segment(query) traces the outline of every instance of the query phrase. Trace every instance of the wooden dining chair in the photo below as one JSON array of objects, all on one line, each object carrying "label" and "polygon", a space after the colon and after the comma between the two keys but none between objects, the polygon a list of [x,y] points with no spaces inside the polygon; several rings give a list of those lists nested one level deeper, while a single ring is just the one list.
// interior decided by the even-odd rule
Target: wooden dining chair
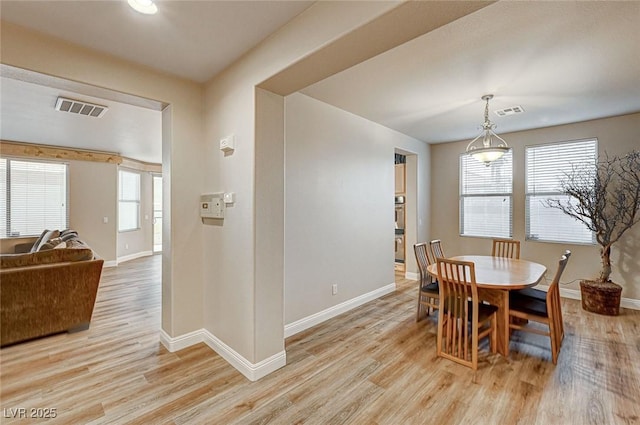
[{"label": "wooden dining chair", "polygon": [[[559,261],[558,267],[553,280],[546,293],[538,289],[536,293],[530,290],[512,291],[509,298],[509,305],[510,329],[526,331],[550,337],[552,359],[553,365],[557,364],[557,360],[564,335],[562,319],[561,302],[559,288],[559,281],[568,261],[571,251],[566,251]],[[546,330],[533,326],[528,321],[538,322],[546,326]]]},{"label": "wooden dining chair", "polygon": [[414,245],[414,251],[419,270],[420,279],[419,282],[418,301],[416,317],[416,321],[420,320],[423,307],[426,308],[426,315],[430,315],[430,311],[435,311],[438,307],[439,291],[437,281],[428,273],[427,268],[433,262],[429,252],[428,245],[425,243],[418,243]]},{"label": "wooden dining chair", "polygon": [[443,251],[441,240],[437,239],[438,240],[432,240],[430,243],[430,247],[432,255],[432,258],[435,260],[439,258],[446,258],[446,257]]},{"label": "wooden dining chair", "polygon": [[497,307],[489,304],[484,304],[479,301],[475,275],[475,266],[473,262],[468,262],[437,258],[438,279],[440,291],[437,342],[437,355],[451,360],[476,370],[478,365],[478,344],[480,339],[490,336],[490,349],[492,353],[497,353]]},{"label": "wooden dining chair", "polygon": [[492,256],[496,257],[500,257],[516,259],[520,259],[520,241],[516,240],[508,239],[493,239]]},{"label": "wooden dining chair", "polygon": [[[538,300],[542,302],[546,302],[548,292],[539,289],[533,288],[527,288],[519,290],[509,292],[511,297],[517,297],[532,298]],[[561,302],[558,302],[555,314],[557,328],[559,332],[561,342],[564,338],[564,333],[563,318],[561,306]],[[571,255],[571,251],[566,249],[563,255],[568,259],[569,259]],[[556,295],[560,300],[559,284],[555,286],[555,290],[558,290]]]}]

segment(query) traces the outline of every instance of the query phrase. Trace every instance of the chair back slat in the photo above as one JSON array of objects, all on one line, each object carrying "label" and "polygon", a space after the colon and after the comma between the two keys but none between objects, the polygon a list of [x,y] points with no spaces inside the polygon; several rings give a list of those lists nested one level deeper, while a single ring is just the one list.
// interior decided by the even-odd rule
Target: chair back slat
[{"label": "chair back slat", "polygon": [[421,282],[427,282],[431,280],[431,278],[427,271],[428,266],[433,263],[429,251],[428,247],[426,243],[418,243],[414,245],[414,251],[420,275]]},{"label": "chair back slat", "polygon": [[430,246],[432,255],[432,257],[434,261],[439,258],[446,258],[446,257],[443,251],[441,240],[437,239],[439,240],[433,240],[430,242]]},{"label": "chair back slat", "polygon": [[492,249],[492,256],[496,257],[500,257],[516,259],[520,259],[520,241],[516,240],[506,239],[494,239]]}]

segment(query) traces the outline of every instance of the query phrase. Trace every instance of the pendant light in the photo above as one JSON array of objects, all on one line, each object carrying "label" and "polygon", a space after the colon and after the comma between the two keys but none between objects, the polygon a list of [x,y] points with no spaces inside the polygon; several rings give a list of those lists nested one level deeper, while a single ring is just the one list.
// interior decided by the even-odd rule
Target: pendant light
[{"label": "pendant light", "polygon": [[493,98],[493,94],[483,95],[481,99],[486,102],[484,117],[484,122],[482,125],[482,132],[467,145],[466,152],[472,156],[477,160],[484,163],[488,166],[492,162],[501,158],[509,149],[507,143],[492,130],[496,127],[489,119],[489,101]]}]

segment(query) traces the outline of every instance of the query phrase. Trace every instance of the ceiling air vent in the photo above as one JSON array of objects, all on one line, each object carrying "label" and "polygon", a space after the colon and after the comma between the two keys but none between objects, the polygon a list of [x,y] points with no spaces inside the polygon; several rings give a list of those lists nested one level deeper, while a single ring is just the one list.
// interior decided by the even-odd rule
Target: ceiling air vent
[{"label": "ceiling air vent", "polygon": [[507,108],[503,109],[494,111],[497,115],[502,117],[505,116],[517,114],[525,112],[524,111],[524,109],[520,106],[514,106]]},{"label": "ceiling air vent", "polygon": [[55,109],[59,111],[66,112],[98,118],[102,117],[108,109],[108,106],[99,105],[81,101],[60,97],[58,96]]}]

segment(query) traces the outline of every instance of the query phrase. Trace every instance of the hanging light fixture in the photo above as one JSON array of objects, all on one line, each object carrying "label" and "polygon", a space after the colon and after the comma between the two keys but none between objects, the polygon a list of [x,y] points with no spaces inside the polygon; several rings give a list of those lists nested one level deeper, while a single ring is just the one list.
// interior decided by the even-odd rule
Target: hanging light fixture
[{"label": "hanging light fixture", "polygon": [[482,96],[482,100],[486,101],[484,117],[484,122],[482,125],[482,132],[467,145],[466,152],[472,156],[477,160],[484,163],[489,166],[491,162],[500,159],[509,149],[507,143],[492,130],[496,127],[489,119],[489,101],[493,98],[492,94]]}]

